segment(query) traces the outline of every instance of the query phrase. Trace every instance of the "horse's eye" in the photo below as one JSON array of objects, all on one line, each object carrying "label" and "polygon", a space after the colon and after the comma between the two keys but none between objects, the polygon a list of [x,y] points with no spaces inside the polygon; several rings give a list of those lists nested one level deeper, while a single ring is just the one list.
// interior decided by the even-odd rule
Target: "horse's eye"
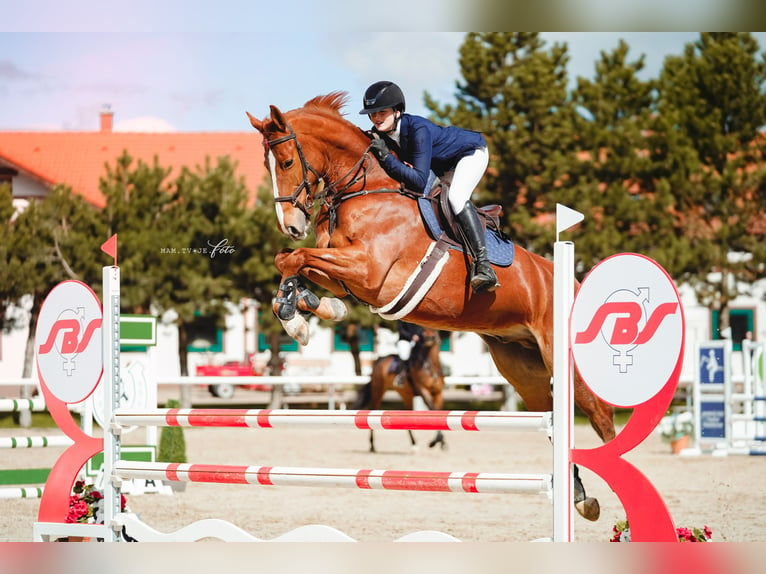
[{"label": "horse's eye", "polygon": [[292,159],[287,159],[283,164],[283,169],[288,169],[292,167],[294,163],[294,160]]}]

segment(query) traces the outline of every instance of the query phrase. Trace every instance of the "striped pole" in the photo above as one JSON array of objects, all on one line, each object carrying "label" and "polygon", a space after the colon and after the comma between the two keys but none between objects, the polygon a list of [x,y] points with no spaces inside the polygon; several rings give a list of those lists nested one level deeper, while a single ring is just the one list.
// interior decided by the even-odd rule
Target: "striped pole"
[{"label": "striped pole", "polygon": [[551,474],[517,474],[389,470],[326,468],[272,467],[168,463],[157,463],[120,460],[114,467],[114,474],[123,479],[136,478],[187,482],[281,486],[314,486],[352,488],[367,490],[387,490],[433,492],[500,493],[551,494]]},{"label": "striped pole", "polygon": [[261,429],[281,428],[301,426],[318,427],[349,427],[366,430],[482,431],[494,430],[551,432],[551,412],[467,411],[407,411],[401,410],[379,411],[362,410],[328,411],[300,409],[120,409],[115,411],[113,417],[115,422],[124,426],[146,425],[192,427],[245,427]]},{"label": "striped pole", "polygon": [[33,411],[37,412],[46,410],[46,407],[44,398],[33,398],[31,399],[0,399],[0,412],[8,412]]},{"label": "striped pole", "polygon": [[36,498],[42,497],[43,487],[21,487],[17,488],[0,488],[0,499]]},{"label": "striped pole", "polygon": [[68,446],[73,444],[73,440],[69,437],[65,435],[54,435],[50,436],[9,437],[0,437],[0,449],[29,448],[36,448],[55,447]]}]

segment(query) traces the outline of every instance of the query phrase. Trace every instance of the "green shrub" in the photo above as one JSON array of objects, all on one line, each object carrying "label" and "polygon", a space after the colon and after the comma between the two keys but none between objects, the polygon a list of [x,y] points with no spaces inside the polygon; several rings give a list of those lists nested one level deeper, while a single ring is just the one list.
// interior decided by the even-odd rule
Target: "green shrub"
[{"label": "green shrub", "polygon": [[[158,462],[187,463],[186,452],[186,448],[183,427],[163,427],[160,434],[159,449],[157,458]],[[167,408],[179,408],[180,404],[178,400],[169,399],[166,404]]]}]

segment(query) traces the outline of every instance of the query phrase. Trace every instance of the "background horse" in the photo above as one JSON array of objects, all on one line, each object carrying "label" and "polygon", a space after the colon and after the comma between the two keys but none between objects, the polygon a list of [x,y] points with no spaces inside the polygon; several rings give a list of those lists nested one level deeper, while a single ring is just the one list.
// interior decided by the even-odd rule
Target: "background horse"
[{"label": "background horse", "polygon": [[[302,312],[315,314],[322,319],[341,321],[348,312],[341,298],[351,294],[387,319],[400,319],[441,330],[477,332],[485,342],[499,372],[513,386],[530,411],[552,411],[553,404],[551,391],[553,332],[553,262],[516,245],[514,264],[495,269],[502,287],[491,293],[473,293],[469,285],[468,256],[449,249],[440,251],[424,227],[415,196],[389,177],[369,151],[369,135],[343,117],[340,111],[347,97],[340,91],[311,99],[303,107],[284,113],[272,104],[269,116],[260,121],[248,113],[251,125],[263,135],[266,165],[271,175],[279,230],[297,241],[306,238],[313,223],[317,246],[281,251],[274,260],[283,277],[272,307],[289,335],[302,344],[308,343],[308,323]],[[613,407],[597,398],[577,375],[574,381],[574,401],[603,441],[614,439]],[[575,469],[575,501],[578,512],[592,521],[599,517],[598,501],[587,497]],[[302,283],[301,276],[330,291],[335,297],[318,297]],[[432,268],[434,272],[421,282],[420,269]]]},{"label": "background horse", "polygon": [[[430,410],[441,410],[443,406],[443,397],[444,377],[439,357],[441,341],[438,331],[434,329],[424,329],[422,341],[413,348],[412,354],[406,365],[400,384],[395,384],[397,376],[393,369],[394,365],[401,360],[397,355],[388,355],[377,359],[373,364],[370,381],[360,389],[359,397],[353,408],[376,410],[380,408],[386,391],[395,390],[400,396],[406,410],[412,410],[415,396],[420,396]],[[436,435],[429,444],[431,448],[439,444],[445,449],[446,445],[442,431],[437,431]],[[370,452],[375,452],[374,439],[374,431],[370,429]],[[412,447],[416,447],[416,442],[412,431],[408,431]]]}]

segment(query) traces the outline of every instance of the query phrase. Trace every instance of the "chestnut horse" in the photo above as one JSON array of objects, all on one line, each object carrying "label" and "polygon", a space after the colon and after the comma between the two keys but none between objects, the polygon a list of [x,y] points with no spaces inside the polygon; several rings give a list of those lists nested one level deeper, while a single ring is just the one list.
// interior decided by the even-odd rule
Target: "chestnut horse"
[{"label": "chestnut horse", "polygon": [[[387,319],[399,319],[441,330],[476,332],[485,342],[500,374],[513,386],[529,411],[552,411],[553,404],[551,391],[553,332],[553,262],[516,245],[513,264],[495,268],[501,287],[493,292],[476,294],[470,290],[467,255],[456,255],[453,249],[444,250],[427,281],[419,283],[411,301],[403,303],[405,291],[409,298],[417,273],[436,257],[433,241],[424,227],[415,196],[386,174],[369,150],[370,137],[340,114],[348,96],[342,91],[313,98],[302,107],[285,113],[272,104],[269,117],[260,120],[247,113],[251,124],[264,137],[265,163],[271,175],[279,230],[296,241],[306,238],[313,223],[316,246],[284,250],[277,255],[274,263],[283,276],[273,306],[287,333],[301,344],[308,343],[308,322],[301,312],[312,313],[326,320],[342,321],[348,312],[341,298],[350,294]],[[577,375],[574,382],[574,400],[603,442],[615,437],[612,406],[597,398]],[[593,521],[599,517],[598,501],[586,496],[575,466],[575,503],[580,514]],[[333,293],[334,297],[318,297],[303,284],[301,276]]]},{"label": "chestnut horse", "polygon": [[[406,364],[406,370],[402,372],[401,381],[397,384],[397,376],[392,367],[401,359],[396,355],[388,355],[379,358],[373,363],[370,382],[360,389],[359,398],[353,408],[378,410],[381,406],[386,390],[395,390],[403,400],[405,410],[413,410],[414,396],[420,396],[430,410],[441,410],[443,406],[443,398],[444,376],[439,358],[441,341],[438,330],[424,328],[422,341],[413,348],[411,357]],[[438,444],[443,448],[447,447],[443,433],[439,430],[428,445],[432,448]],[[370,452],[375,452],[374,439],[374,430],[370,429]],[[413,433],[408,431],[412,448],[417,447]]]}]

